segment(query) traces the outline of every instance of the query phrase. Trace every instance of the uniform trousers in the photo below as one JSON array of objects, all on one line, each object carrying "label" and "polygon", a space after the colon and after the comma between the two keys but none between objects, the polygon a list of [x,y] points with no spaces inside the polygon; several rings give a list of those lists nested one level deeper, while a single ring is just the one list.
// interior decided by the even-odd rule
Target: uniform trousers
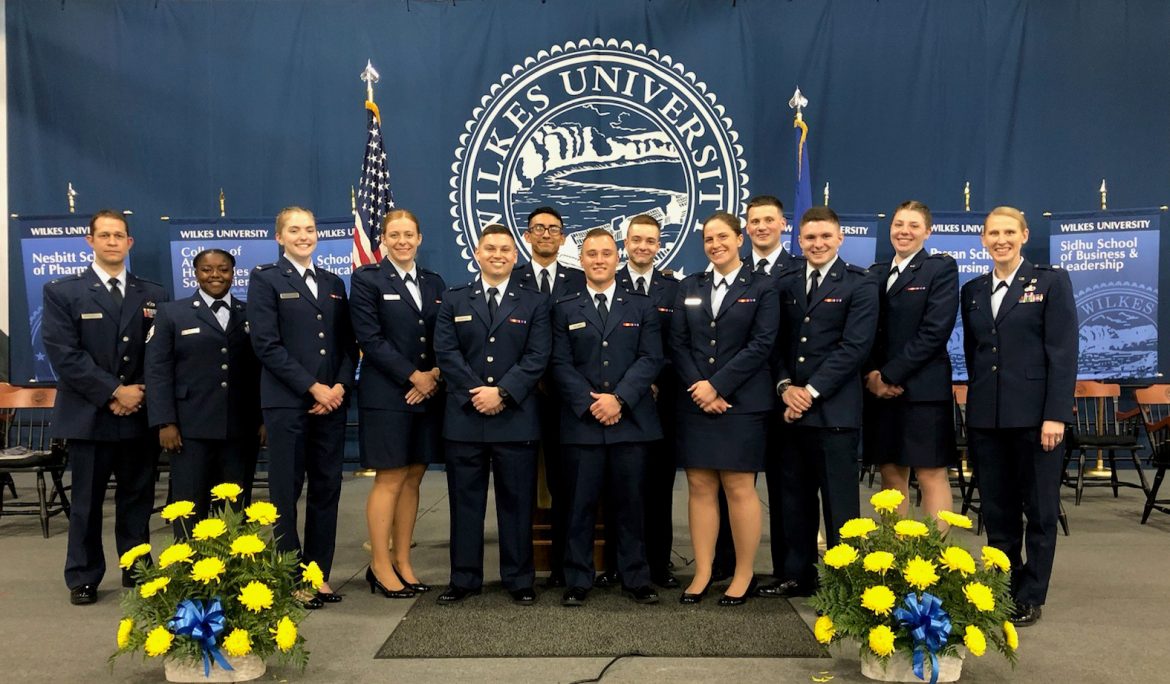
[{"label": "uniform trousers", "polygon": [[839,529],[844,522],[861,514],[857,484],[859,431],[855,429],[811,427],[791,425],[784,429],[788,436],[781,451],[782,507],[784,533],[787,544],[784,578],[808,585],[816,583],[817,535],[819,527],[818,491],[825,522],[827,543],[830,548],[840,542]]},{"label": "uniform trousers", "polygon": [[535,496],[537,447],[535,442],[489,443],[466,442],[447,440],[446,445],[446,469],[450,507],[450,530],[451,586],[467,589],[479,589],[483,583],[484,526],[489,476],[493,476],[499,533],[500,574],[503,585],[509,591],[532,588],[534,578],[532,531],[532,514]]},{"label": "uniform trousers", "polygon": [[154,487],[159,448],[153,435],[116,441],[69,440],[68,445],[72,476],[67,553],[64,574],[66,585],[71,589],[87,584],[99,585],[106,569],[102,538],[103,505],[111,473],[115,478],[115,538],[117,553],[121,555],[136,545],[149,542],[149,521],[154,503]]},{"label": "uniform trousers", "polygon": [[[1059,520],[1059,490],[1063,467],[1063,450],[1042,451],[1039,428],[1007,429],[972,429],[968,431],[969,445],[980,490],[983,520],[986,525],[989,545],[1003,551],[1011,562],[1012,595],[1016,603],[1038,606],[1045,603],[1054,558]],[[1026,550],[1026,564],[1021,553]]]},{"label": "uniform trousers", "polygon": [[[343,407],[323,416],[311,415],[303,408],[264,408],[263,413],[268,436],[269,466],[269,495],[280,516],[275,525],[278,550],[299,552],[304,562],[316,561],[328,581],[334,556],[339,501],[340,497],[346,421],[346,411]],[[297,502],[308,478],[303,545],[298,534]]]},{"label": "uniform trousers", "polygon": [[[195,502],[196,520],[206,517],[210,510],[210,488],[218,484],[228,482],[238,484],[244,489],[235,506],[238,510],[250,504],[258,447],[258,438],[253,436],[228,440],[183,438],[182,451],[170,455],[171,496],[175,501],[185,500]],[[192,522],[176,521],[174,527],[176,538],[185,539],[189,535]]]},{"label": "uniform trousers", "polygon": [[783,579],[787,554],[787,544],[784,532],[783,481],[783,459],[781,454],[784,440],[787,436],[788,425],[783,420],[783,408],[774,411],[768,425],[767,446],[768,457],[765,473],[768,496],[768,512],[770,552],[774,577]]},{"label": "uniform trousers", "polygon": [[642,442],[607,445],[562,445],[562,473],[565,479],[568,513],[564,569],[567,586],[588,589],[592,587],[595,573],[593,554],[597,506],[604,489],[606,506],[607,538],[615,542],[615,565],[609,569],[618,571],[624,585],[630,587],[647,586],[651,581],[647,562],[643,503],[646,474],[647,445]]}]

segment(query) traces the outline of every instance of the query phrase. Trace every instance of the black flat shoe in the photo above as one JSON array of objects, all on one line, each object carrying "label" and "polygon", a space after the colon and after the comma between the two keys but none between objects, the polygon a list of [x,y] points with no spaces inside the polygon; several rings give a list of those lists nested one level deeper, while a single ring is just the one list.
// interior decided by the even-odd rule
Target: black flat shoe
[{"label": "black flat shoe", "polygon": [[385,598],[399,599],[414,598],[415,592],[408,587],[398,590],[390,590],[383,585],[373,573],[372,568],[368,567],[366,573],[365,579],[369,583],[371,594],[378,590]]},{"label": "black flat shoe", "polygon": [[815,592],[815,586],[810,585],[798,582],[794,580],[782,580],[763,585],[758,587],[755,592],[756,596],[764,598],[792,598],[812,596]]},{"label": "black flat shoe", "polygon": [[1024,604],[1017,605],[1014,613],[1009,619],[1011,623],[1017,627],[1027,627],[1035,624],[1040,620],[1042,613],[1041,606]]},{"label": "black flat shoe", "polygon": [[561,605],[567,607],[578,607],[584,605],[586,599],[588,595],[588,590],[580,587],[570,587],[562,594]]},{"label": "black flat shoe", "polygon": [[97,603],[97,586],[90,584],[84,584],[70,590],[70,602],[74,605],[87,605]]},{"label": "black flat shoe", "polygon": [[450,585],[445,591],[438,596],[437,601],[440,605],[452,605],[461,601],[470,596],[476,596],[481,593],[481,589],[471,589]]},{"label": "black flat shoe", "polygon": [[661,588],[666,589],[677,589],[682,585],[677,578],[668,570],[661,574],[653,574],[651,577],[651,582]]},{"label": "black flat shoe", "polygon": [[335,592],[325,592],[317,591],[314,597],[324,603],[338,603],[343,600],[343,596]]},{"label": "black flat shoe", "polygon": [[754,577],[750,582],[748,587],[742,595],[738,596],[732,596],[726,593],[718,600],[718,605],[723,606],[737,606],[744,605],[749,597],[755,594],[757,587],[757,582]]},{"label": "black flat shoe", "polygon": [[522,588],[524,589],[510,590],[509,593],[512,598],[513,602],[522,605],[531,605],[536,602],[536,595],[532,587]]},{"label": "black flat shoe", "polygon": [[298,591],[299,592],[294,592],[294,597],[301,603],[302,607],[308,610],[316,610],[321,608],[324,606],[324,602],[319,598],[316,595]]},{"label": "black flat shoe", "polygon": [[620,582],[619,576],[617,572],[607,571],[595,577],[593,584],[595,588],[600,588],[604,589],[618,586]]},{"label": "black flat shoe", "polygon": [[635,587],[623,587],[623,593],[630,598],[636,603],[641,604],[657,604],[659,601],[659,596],[649,585]]},{"label": "black flat shoe", "polygon": [[684,591],[680,597],[679,602],[684,605],[689,605],[698,604],[706,595],[711,585],[712,581],[709,581],[699,593],[689,593]]},{"label": "black flat shoe", "polygon": [[433,588],[429,585],[424,583],[409,583],[392,563],[392,569],[399,580],[405,587],[417,593],[424,593],[428,592]]}]

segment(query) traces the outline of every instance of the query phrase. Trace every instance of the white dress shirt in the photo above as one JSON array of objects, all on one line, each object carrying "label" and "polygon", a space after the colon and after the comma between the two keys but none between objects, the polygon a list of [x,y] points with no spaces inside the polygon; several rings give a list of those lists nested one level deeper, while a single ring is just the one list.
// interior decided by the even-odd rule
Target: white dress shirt
[{"label": "white dress shirt", "polygon": [[712,315],[717,316],[721,310],[722,304],[731,286],[735,281],[743,267],[742,261],[740,265],[733,271],[725,275],[720,275],[717,270],[712,272]]}]

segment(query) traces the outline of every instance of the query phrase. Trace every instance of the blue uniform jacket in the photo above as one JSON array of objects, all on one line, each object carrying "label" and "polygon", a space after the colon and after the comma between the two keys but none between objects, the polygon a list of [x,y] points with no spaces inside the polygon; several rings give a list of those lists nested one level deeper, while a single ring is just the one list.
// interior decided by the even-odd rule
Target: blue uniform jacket
[{"label": "blue uniform jacket", "polygon": [[775,358],[777,381],[788,379],[796,386],[812,385],[820,395],[797,424],[814,427],[860,428],[862,412],[862,391],[861,372],[872,347],[878,318],[877,285],[864,269],[847,264],[838,258],[816,291],[812,302],[806,304],[806,261],[794,258],[795,266],[786,272],[779,282],[780,312],[780,331]]},{"label": "blue uniform jacket", "polygon": [[991,315],[991,273],[980,276],[962,286],[961,301],[965,353],[969,375],[967,425],[974,428],[1036,428],[1046,419],[1070,423],[1072,419],[1078,355],[1078,333],[1076,309],[1068,272],[1048,266],[1035,265],[1023,260],[1001,303],[997,317]]},{"label": "blue uniform jacket", "polygon": [[[648,288],[647,295],[658,315],[659,325],[664,353],[664,363],[657,381],[662,382],[664,376],[674,373],[669,355],[665,355],[665,350],[669,349],[671,324],[679,283],[672,271],[654,269]],[[622,267],[617,271],[616,280],[619,287],[631,293],[636,292],[628,268]]]},{"label": "blue uniform jacket", "polygon": [[727,413],[746,413],[765,412],[773,408],[775,393],[769,375],[769,357],[776,339],[778,321],[776,292],[769,277],[759,277],[744,265],[724,299],[718,317],[711,316],[712,277],[710,272],[694,274],[685,278],[679,285],[672,318],[670,354],[680,381],[679,405],[684,412],[702,413],[686,393],[686,389],[699,380],[709,380],[716,390],[732,407]]},{"label": "blue uniform jacket", "polygon": [[[551,344],[549,297],[532,290],[518,287],[510,280],[494,321],[489,317],[485,291],[480,279],[448,290],[443,296],[435,327],[435,351],[441,372],[447,383],[444,437],[450,440],[483,443],[521,442],[539,440],[540,430],[537,399],[533,392],[548,364]],[[500,387],[509,394],[502,412],[494,416],[484,416],[472,406],[469,390],[483,385]]]},{"label": "blue uniform jacket", "polygon": [[[618,287],[604,324],[587,289],[558,301],[552,312],[553,343],[551,368],[561,400],[560,438],[562,443],[594,445],[652,441],[663,437],[654,401],[650,388],[664,363],[658,313],[648,297],[623,291]],[[613,426],[603,426],[590,414],[591,392],[616,394],[624,403],[621,419]]]},{"label": "blue uniform jacket", "polygon": [[954,258],[944,253],[929,256],[925,248],[912,258],[887,292],[886,288],[890,269],[890,261],[874,264],[870,271],[878,291],[880,307],[876,337],[866,371],[879,370],[885,381],[904,388],[901,399],[907,401],[950,401],[952,394],[952,371],[947,345],[958,314],[958,272]]},{"label": "blue uniform jacket", "polygon": [[430,403],[442,401],[439,394],[420,404],[408,405],[404,396],[412,388],[409,378],[414,371],[431,371],[436,365],[434,346],[434,329],[443,293],[447,286],[437,273],[416,267],[422,309],[418,308],[405,283],[393,265],[385,259],[379,263],[359,268],[352,277],[350,307],[354,332],[363,355],[358,386],[359,406],[366,409],[378,409],[423,413]]},{"label": "blue uniform jacket", "polygon": [[90,267],[82,273],[57,279],[46,284],[43,289],[44,311],[42,325],[42,339],[51,364],[58,377],[57,392],[52,421],[52,433],[57,438],[110,441],[140,437],[148,432],[147,411],[141,410],[127,417],[116,417],[107,407],[118,385],[144,384],[144,344],[159,304],[170,299],[162,286],[127,272],[122,307],[118,313],[107,287]]},{"label": "blue uniform jacket", "polygon": [[[585,277],[583,271],[562,265],[558,263],[555,282],[551,283],[551,290],[550,297],[554,303],[561,298],[585,289]],[[539,283],[535,276],[535,266],[530,262],[514,266],[510,281],[521,288],[539,293]]]},{"label": "blue uniform jacket", "polygon": [[304,281],[287,258],[283,257],[277,263],[258,266],[251,273],[248,290],[248,317],[253,348],[262,365],[261,386],[261,408],[311,408],[314,402],[308,390],[316,381],[331,387],[340,382],[348,393],[353,389],[357,350],[353,336],[344,284],[338,276],[314,265],[319,296],[315,298]]},{"label": "blue uniform jacket", "polygon": [[245,305],[233,297],[229,324],[226,332],[199,294],[160,306],[146,345],[146,397],[151,427],[176,423],[183,438],[223,440],[255,436],[261,422],[259,389],[260,366],[251,346]]}]

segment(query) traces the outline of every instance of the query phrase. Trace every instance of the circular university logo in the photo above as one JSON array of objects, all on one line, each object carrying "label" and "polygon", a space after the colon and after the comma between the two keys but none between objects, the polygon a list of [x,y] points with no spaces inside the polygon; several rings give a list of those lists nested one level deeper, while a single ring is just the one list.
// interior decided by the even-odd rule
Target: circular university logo
[{"label": "circular university logo", "polygon": [[475,270],[471,255],[484,225],[499,223],[510,226],[527,258],[527,244],[518,240],[528,212],[541,205],[555,206],[564,216],[566,237],[559,261],[578,267],[580,243],[588,229],[609,228],[622,248],[628,219],[645,212],[662,223],[662,243],[657,262],[668,266],[687,244],[702,242],[694,236],[704,218],[718,209],[740,214],[748,191],[743,149],[729,117],[707,85],[669,56],[641,45],[598,38],[556,45],[514,66],[485,94],[461,133],[452,168],[451,193],[453,226],[469,270]]},{"label": "circular university logo", "polygon": [[1120,372],[1132,377],[1151,377],[1157,373],[1158,305],[1156,292],[1153,288],[1133,282],[1107,282],[1093,285],[1076,293],[1079,324],[1080,354],[1079,373],[1093,377],[1113,377]]}]

